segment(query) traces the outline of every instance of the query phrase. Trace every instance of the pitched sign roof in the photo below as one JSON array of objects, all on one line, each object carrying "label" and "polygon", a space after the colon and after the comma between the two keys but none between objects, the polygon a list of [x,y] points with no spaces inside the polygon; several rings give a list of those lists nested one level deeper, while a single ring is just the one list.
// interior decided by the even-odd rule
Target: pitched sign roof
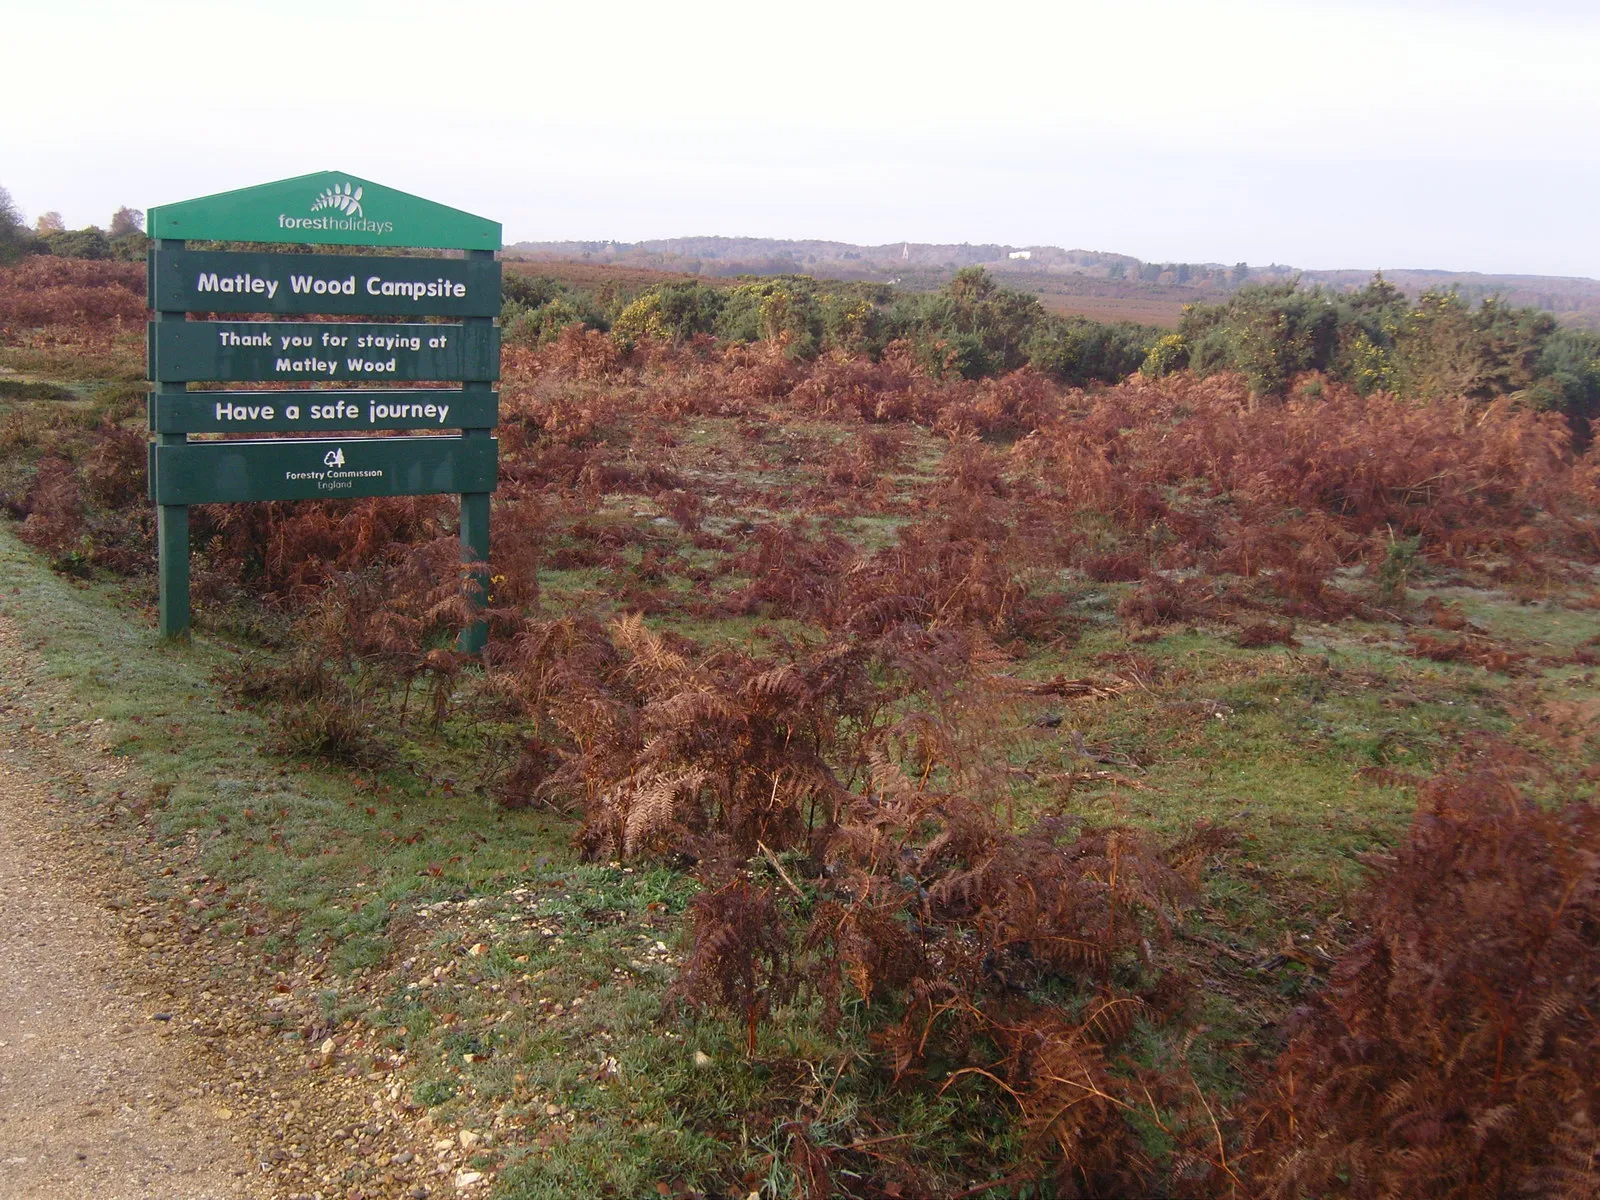
[{"label": "pitched sign roof", "polygon": [[502,248],[500,223],[341,172],[320,172],[151,208],[148,214],[150,236],[159,239],[211,240],[494,250]]}]

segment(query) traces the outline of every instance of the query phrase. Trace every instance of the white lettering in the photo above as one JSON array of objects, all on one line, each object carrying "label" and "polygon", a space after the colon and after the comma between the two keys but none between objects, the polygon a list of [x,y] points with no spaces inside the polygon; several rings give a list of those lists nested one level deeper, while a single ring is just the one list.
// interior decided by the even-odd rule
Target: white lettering
[{"label": "white lettering", "polygon": [[462,298],[466,296],[466,285],[441,278],[431,281],[398,281],[384,280],[381,276],[373,275],[366,280],[366,290],[370,295],[393,296],[404,296],[414,300],[426,297],[447,297]]},{"label": "white lettering", "polygon": [[355,276],[342,280],[322,279],[307,275],[290,275],[291,292],[298,294],[331,294],[356,295]]},{"label": "white lettering", "polygon": [[217,403],[214,408],[216,421],[240,421],[273,420],[275,415],[275,409],[269,405],[255,406],[237,405],[230,403]]},{"label": "white lettering", "polygon": [[274,360],[274,371],[281,373],[305,373],[326,374],[331,377],[336,374],[338,367],[337,362],[315,358],[303,359],[294,359],[279,357]]}]

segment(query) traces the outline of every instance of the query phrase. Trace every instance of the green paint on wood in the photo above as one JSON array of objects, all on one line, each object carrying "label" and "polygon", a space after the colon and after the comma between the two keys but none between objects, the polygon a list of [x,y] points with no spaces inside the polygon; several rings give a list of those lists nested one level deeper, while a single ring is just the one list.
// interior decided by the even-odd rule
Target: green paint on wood
[{"label": "green paint on wood", "polygon": [[228,433],[255,434],[285,432],[356,433],[381,430],[488,429],[498,424],[498,392],[470,392],[458,389],[411,389],[403,390],[345,390],[164,393],[152,398],[151,423],[157,433]]},{"label": "green paint on wood", "polygon": [[488,492],[496,488],[497,440],[487,436],[468,437],[417,437],[198,442],[156,446],[156,500],[163,505]]},{"label": "green paint on wood", "polygon": [[501,249],[501,224],[342,172],[321,172],[154,207],[148,213],[151,237],[169,239],[495,250]]},{"label": "green paint on wood", "polygon": [[[497,442],[488,432],[498,422],[499,333],[491,320],[501,311],[500,224],[342,173],[323,173],[151,208],[147,292],[154,314],[147,345],[152,440],[148,461],[151,497],[158,505],[161,633],[179,636],[189,628],[188,504],[455,493],[462,496],[462,557],[472,565],[469,602],[480,610],[486,601],[490,495],[497,483]],[[466,259],[187,250],[184,243],[197,240],[461,249]],[[334,391],[187,392],[187,383],[310,381],[461,381],[461,389]],[[455,317],[462,324],[361,324],[354,322],[191,322],[187,313],[375,317]],[[189,442],[188,434],[338,432],[339,437]],[[367,437],[366,432],[424,428],[461,428],[458,437]],[[461,646],[476,653],[485,644],[486,626],[478,619],[462,631]]]},{"label": "green paint on wood", "polygon": [[174,250],[161,248],[151,251],[151,307],[162,311],[387,316],[495,317],[501,310],[501,266],[491,258],[439,259],[401,257]]},{"label": "green paint on wood", "polygon": [[[461,496],[460,540],[462,563],[467,570],[465,584],[470,606],[480,611],[488,605],[491,580],[487,566],[490,553],[490,496],[486,493],[469,493]],[[458,638],[457,649],[465,654],[479,654],[487,641],[487,627],[484,621],[476,620],[467,625]]]},{"label": "green paint on wood", "polygon": [[499,378],[500,332],[494,326],[451,324],[379,324],[276,322],[169,322],[151,324],[152,379],[159,381],[276,381],[437,380],[490,381]]},{"label": "green paint on wood", "polygon": [[157,511],[158,557],[159,569],[158,592],[158,625],[162,637],[177,637],[186,633],[191,621],[189,576],[189,527],[187,507],[179,505],[160,505]]}]

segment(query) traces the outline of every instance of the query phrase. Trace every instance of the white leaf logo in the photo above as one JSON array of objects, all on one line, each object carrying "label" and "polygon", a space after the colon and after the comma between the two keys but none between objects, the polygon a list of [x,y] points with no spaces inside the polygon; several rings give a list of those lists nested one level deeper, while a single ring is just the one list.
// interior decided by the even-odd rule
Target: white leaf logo
[{"label": "white leaf logo", "polygon": [[314,212],[329,208],[334,208],[352,217],[359,217],[363,215],[361,201],[363,189],[359,187],[354,187],[347,180],[342,187],[336,184],[324,190],[311,205],[310,211]]},{"label": "white leaf logo", "polygon": [[344,467],[345,463],[345,459],[342,452],[342,448],[336,448],[327,452],[324,456],[324,464],[330,468]]}]

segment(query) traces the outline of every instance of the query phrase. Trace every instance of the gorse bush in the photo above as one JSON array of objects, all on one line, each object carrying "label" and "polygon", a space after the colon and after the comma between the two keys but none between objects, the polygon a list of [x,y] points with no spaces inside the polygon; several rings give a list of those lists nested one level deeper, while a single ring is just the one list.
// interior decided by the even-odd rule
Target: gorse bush
[{"label": "gorse bush", "polygon": [[577,326],[605,330],[610,326],[603,312],[590,297],[548,277],[530,276],[507,270],[502,277],[503,302],[501,320],[507,344],[538,346],[555,339],[568,326]]},{"label": "gorse bush", "polygon": [[1486,400],[1515,395],[1531,407],[1562,412],[1580,424],[1600,411],[1600,335],[1557,327],[1554,317],[1530,308],[1513,308],[1491,297],[1474,307],[1454,291],[1425,291],[1414,304],[1379,275],[1366,287],[1347,294],[1299,288],[1295,282],[1242,287],[1224,303],[1188,305],[1176,340],[1163,338],[1144,370],[1154,376],[1187,364],[1199,373],[1240,372],[1254,397],[1284,397],[1299,374],[1313,370],[1353,386],[1359,393],[1393,392],[1409,400]]},{"label": "gorse bush", "polygon": [[938,293],[908,293],[880,284],[830,282],[790,275],[714,286],[696,281],[660,283],[602,305],[554,278],[507,271],[503,318],[510,340],[540,345],[569,323],[611,333],[625,352],[649,341],[677,345],[713,337],[725,344],[774,343],[791,360],[812,360],[823,354],[878,359],[899,345],[931,376],[974,380],[1002,375],[1027,363],[1054,380],[1079,386],[1116,381],[1140,366],[1160,331],[1124,322],[1109,324],[1048,314],[1034,296],[1000,286],[979,268],[964,270]]}]

